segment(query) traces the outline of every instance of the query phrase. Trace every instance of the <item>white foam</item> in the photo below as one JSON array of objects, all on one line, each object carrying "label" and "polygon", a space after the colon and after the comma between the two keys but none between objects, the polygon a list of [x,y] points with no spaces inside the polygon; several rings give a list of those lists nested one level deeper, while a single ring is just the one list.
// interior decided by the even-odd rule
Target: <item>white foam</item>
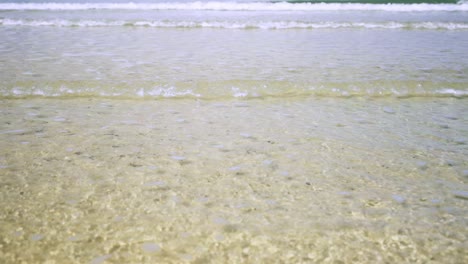
[{"label": "white foam", "polygon": [[156,87],[152,89],[139,89],[136,93],[139,97],[143,97],[147,96],[152,97],[164,97],[168,98],[173,97],[183,97],[187,96],[194,97],[199,97],[202,95],[193,92],[192,90],[184,90],[180,91],[178,90],[174,87]]},{"label": "white foam", "polygon": [[[199,90],[192,90],[185,87],[168,86],[157,86],[153,88],[141,88],[137,89],[130,87],[123,89],[119,92],[107,91],[113,87],[107,87],[105,91],[100,91],[101,87],[79,87],[67,88],[65,84],[58,89],[54,87],[43,86],[42,88],[34,87],[13,87],[0,90],[0,98],[7,97],[21,98],[32,97],[91,97],[89,96],[120,98],[140,98],[144,99],[153,98],[198,98],[202,99],[225,98],[239,99],[265,97],[300,96],[330,96],[334,97],[365,96],[374,96],[379,97],[383,96],[410,97],[454,97],[463,98],[468,97],[468,91],[454,86],[450,83],[445,84],[441,83],[438,87],[431,87],[424,88],[417,85],[415,86],[411,83],[400,85],[407,88],[385,87],[373,89],[369,89],[365,87],[349,88],[343,87],[337,88],[332,85],[320,85],[321,89],[312,89],[309,84],[304,86],[298,85],[293,89],[289,89],[282,91],[257,90],[258,85],[252,85],[237,87],[232,87],[231,89],[219,90],[215,83],[207,89]],[[233,106],[242,107],[246,107],[245,103],[238,103]],[[175,122],[186,122],[188,121],[178,118]],[[211,93],[212,88],[216,90],[216,93]]]},{"label": "white foam", "polygon": [[380,11],[403,12],[440,11],[468,11],[468,5],[465,0],[457,4],[369,4],[347,3],[297,3],[295,4],[283,2],[278,3],[256,2],[215,2],[217,1],[205,2],[196,1],[192,2],[174,2],[152,3],[54,3],[0,3],[0,10],[97,10],[193,10],[237,11]]},{"label": "white foam", "polygon": [[118,27],[122,26],[166,28],[208,28],[231,29],[257,29],[274,30],[297,29],[338,29],[342,28],[371,29],[386,29],[431,30],[468,30],[468,23],[440,22],[382,22],[378,23],[356,22],[317,22],[285,21],[253,21],[244,23],[228,21],[208,21],[204,22],[184,21],[104,21],[82,20],[75,21],[69,20],[30,20],[0,19],[0,25],[7,26],[23,26],[40,27],[44,26],[53,27]]},{"label": "white foam", "polygon": [[246,91],[242,91],[238,88],[236,87],[232,87],[233,96],[236,97],[246,97],[250,94]]},{"label": "white foam", "polygon": [[[11,19],[0,19],[0,25],[9,26],[44,26],[67,27],[95,27],[118,26],[124,26],[126,22],[124,21],[104,21],[82,20],[73,21],[71,20],[62,20],[58,19],[50,20],[33,20]],[[77,56],[72,54],[69,56]]]},{"label": "white foam", "polygon": [[436,94],[447,95],[456,96],[454,97],[468,96],[468,91],[459,90],[453,89],[444,89],[436,91]]}]

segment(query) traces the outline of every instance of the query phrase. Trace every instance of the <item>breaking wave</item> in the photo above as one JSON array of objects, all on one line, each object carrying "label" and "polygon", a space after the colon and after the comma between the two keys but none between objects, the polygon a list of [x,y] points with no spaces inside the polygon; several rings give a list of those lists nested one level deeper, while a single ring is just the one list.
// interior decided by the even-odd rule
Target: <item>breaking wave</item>
[{"label": "breaking wave", "polygon": [[468,23],[442,22],[383,22],[379,23],[359,22],[311,22],[289,21],[263,21],[251,22],[215,21],[198,22],[194,21],[116,21],[94,20],[62,20],[58,19],[54,20],[33,20],[11,19],[0,19],[0,25],[7,26],[24,26],[39,27],[43,26],[56,27],[120,27],[124,26],[129,27],[144,27],[167,28],[209,28],[232,29],[337,29],[341,28],[354,29],[379,29],[436,30],[468,30]]},{"label": "breaking wave", "polygon": [[468,11],[468,4],[463,1],[456,4],[371,4],[349,3],[297,3],[279,2],[275,3],[269,2],[203,2],[198,1],[194,2],[173,2],[151,3],[54,3],[0,3],[0,10],[203,10],[226,11],[380,11],[403,12],[451,11]]}]

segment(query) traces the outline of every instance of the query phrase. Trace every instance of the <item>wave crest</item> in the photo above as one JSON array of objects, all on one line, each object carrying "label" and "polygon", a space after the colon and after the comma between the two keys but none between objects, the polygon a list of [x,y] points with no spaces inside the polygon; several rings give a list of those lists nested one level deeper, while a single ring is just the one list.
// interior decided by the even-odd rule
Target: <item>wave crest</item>
[{"label": "wave crest", "polygon": [[325,29],[337,29],[341,28],[356,29],[386,29],[429,30],[468,30],[468,23],[440,22],[386,22],[376,23],[354,22],[319,22],[319,23],[295,21],[268,21],[246,22],[216,21],[197,22],[193,21],[115,21],[93,20],[80,20],[76,21],[70,20],[28,20],[0,19],[0,25],[7,26],[26,26],[39,27],[43,26],[60,27],[118,27],[122,26],[133,27],[177,28],[209,28],[232,29]]},{"label": "wave crest", "polygon": [[152,3],[54,3],[0,3],[0,10],[97,10],[202,10],[225,11],[380,11],[403,12],[447,11],[468,11],[468,5],[465,0],[457,4],[368,4],[346,3],[296,3],[296,4],[284,2],[273,3],[257,2],[198,2],[174,2]]}]

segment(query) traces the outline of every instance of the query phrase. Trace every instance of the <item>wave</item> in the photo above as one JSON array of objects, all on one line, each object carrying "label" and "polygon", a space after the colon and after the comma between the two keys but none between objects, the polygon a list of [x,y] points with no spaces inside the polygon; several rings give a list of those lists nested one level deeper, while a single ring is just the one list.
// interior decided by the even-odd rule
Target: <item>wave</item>
[{"label": "wave", "polygon": [[204,22],[186,21],[123,21],[87,20],[36,20],[0,19],[0,25],[5,26],[58,27],[143,27],[166,28],[208,28],[231,29],[274,29],[278,30],[283,29],[338,29],[342,28],[353,29],[395,29],[418,30],[468,30],[468,23],[440,22],[383,22],[379,23],[357,22],[320,22],[316,23],[312,22],[288,21],[267,21],[245,22],[219,21],[208,21]]},{"label": "wave", "polygon": [[250,99],[305,97],[369,97],[373,98],[388,97],[397,97],[401,98],[414,97],[445,97],[468,98],[468,90],[466,90],[466,83],[439,83],[410,81],[337,83],[294,83],[279,81],[230,80],[232,81],[203,82],[192,84],[185,83],[171,84],[136,85],[108,84],[100,82],[59,82],[55,83],[49,82],[43,84],[37,83],[18,85],[8,88],[4,86],[0,90],[0,99],[17,99],[34,97],[53,98],[73,98],[77,97],[100,98],[129,99],[188,99],[211,100]]},{"label": "wave", "polygon": [[0,11],[5,10],[102,10],[197,10],[230,11],[380,11],[403,12],[447,11],[468,11],[468,4],[464,1],[457,4],[374,4],[348,3],[312,3],[308,2],[304,3],[274,2],[203,2],[198,1],[194,2],[173,2],[151,3],[48,3],[0,3]]}]

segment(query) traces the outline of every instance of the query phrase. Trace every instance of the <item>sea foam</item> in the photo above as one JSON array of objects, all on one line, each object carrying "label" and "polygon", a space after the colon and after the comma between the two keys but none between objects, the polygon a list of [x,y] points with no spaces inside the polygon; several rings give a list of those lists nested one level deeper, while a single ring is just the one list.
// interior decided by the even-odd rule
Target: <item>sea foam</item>
[{"label": "sea foam", "polygon": [[0,3],[0,10],[95,10],[99,9],[110,10],[204,10],[227,11],[380,11],[403,12],[449,11],[468,11],[468,4],[464,2],[457,4],[368,4],[346,3],[295,3],[295,4],[284,2],[275,3],[257,2],[202,2],[197,1],[193,2],[173,2],[151,3],[53,3]]},{"label": "sea foam", "polygon": [[141,21],[109,20],[65,20],[61,19],[45,20],[11,19],[0,19],[0,25],[5,26],[21,26],[42,27],[46,26],[53,27],[141,27],[168,28],[208,28],[231,29],[332,29],[338,29],[343,28],[354,29],[396,29],[419,30],[468,30],[468,23],[442,22],[395,22],[393,21],[387,22],[318,22],[286,21],[250,21],[246,22],[228,21],[155,21],[145,20]]}]

